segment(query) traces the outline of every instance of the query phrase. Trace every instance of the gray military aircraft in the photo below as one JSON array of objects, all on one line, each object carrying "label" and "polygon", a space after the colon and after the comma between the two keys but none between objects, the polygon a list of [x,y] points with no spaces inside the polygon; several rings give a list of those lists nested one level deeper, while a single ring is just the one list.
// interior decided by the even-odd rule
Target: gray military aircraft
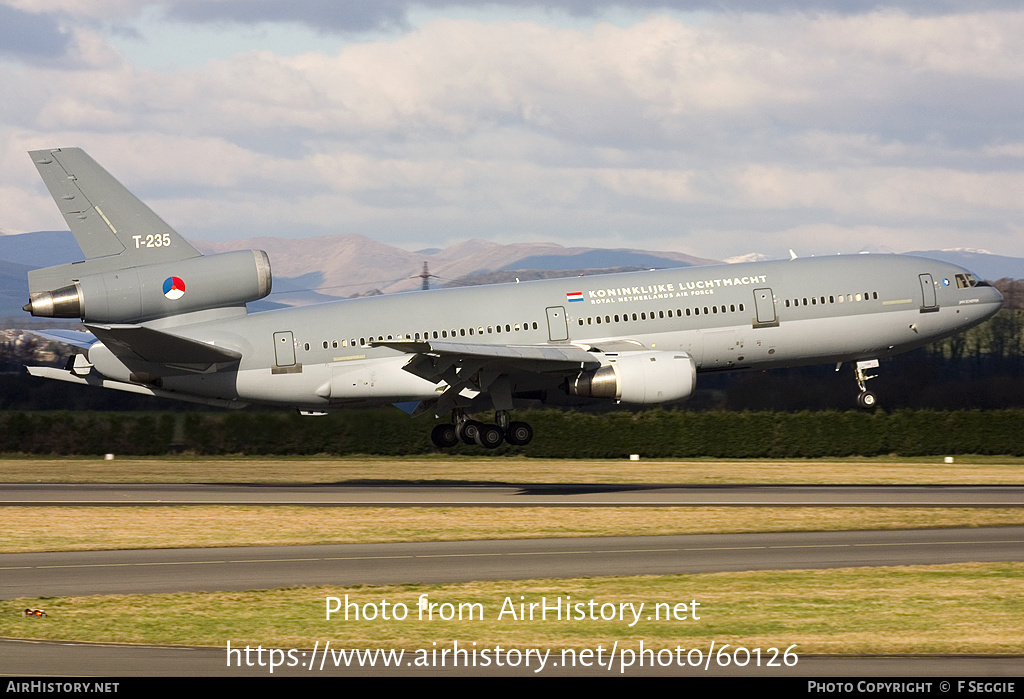
[{"label": "gray military aircraft", "polygon": [[[837,256],[641,272],[396,294],[249,314],[245,304],[270,294],[272,279],[268,255],[255,249],[204,256],[79,148],[32,151],[30,155],[87,259],[29,272],[30,300],[24,309],[36,316],[82,319],[88,331],[52,331],[44,335],[82,348],[64,368],[27,367],[34,376],[225,407],[259,404],[292,407],[307,415],[354,405],[396,404],[414,414],[452,415],[452,422],[434,427],[433,443],[446,448],[461,440],[487,447],[528,444],[534,433],[528,423],[510,421],[509,411],[524,400],[563,404],[574,401],[610,401],[646,405],[688,398],[701,372],[761,369],[821,363],[852,363],[862,407],[874,406],[877,398],[864,386],[880,359],[973,327],[998,312],[1003,300],[999,292],[964,269],[934,260],[894,255]],[[494,424],[471,420],[471,412],[494,409]]]}]

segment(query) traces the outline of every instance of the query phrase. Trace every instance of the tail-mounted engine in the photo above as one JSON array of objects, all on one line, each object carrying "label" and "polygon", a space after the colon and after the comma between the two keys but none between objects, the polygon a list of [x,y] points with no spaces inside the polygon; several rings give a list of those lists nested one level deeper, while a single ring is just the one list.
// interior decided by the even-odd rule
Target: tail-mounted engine
[{"label": "tail-mounted engine", "polygon": [[583,397],[604,398],[633,404],[652,404],[687,398],[693,392],[696,382],[696,366],[692,358],[687,353],[661,352],[648,352],[622,353],[615,355],[607,355],[609,362],[596,370],[586,371],[569,380],[567,389],[570,394]]},{"label": "tail-mounted engine", "polygon": [[[79,318],[87,322],[134,323],[195,311],[241,305],[266,297],[271,291],[272,277],[269,259],[265,251],[249,250],[194,257],[181,260],[87,274],[91,260],[82,263],[82,274],[70,279],[70,284],[48,291],[31,292],[29,303],[23,308],[36,316],[70,318]],[[73,272],[76,265],[60,266]]]}]

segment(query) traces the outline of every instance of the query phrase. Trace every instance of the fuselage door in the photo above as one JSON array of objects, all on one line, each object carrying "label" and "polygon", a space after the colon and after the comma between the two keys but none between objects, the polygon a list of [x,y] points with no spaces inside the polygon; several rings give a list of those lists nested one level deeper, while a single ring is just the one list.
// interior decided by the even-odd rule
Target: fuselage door
[{"label": "fuselage door", "polygon": [[931,274],[919,274],[923,300],[921,312],[933,312],[938,310],[934,282]]},{"label": "fuselage door", "polygon": [[295,349],[292,331],[274,332],[275,358],[277,366],[293,366],[295,363]]},{"label": "fuselage door", "polygon": [[756,320],[755,327],[774,326],[779,324],[776,315],[773,293],[770,288],[754,289],[754,295],[756,314]]},{"label": "fuselage door", "polygon": [[567,324],[564,307],[560,306],[548,307],[546,310],[550,341],[564,341],[568,340],[568,335]]}]

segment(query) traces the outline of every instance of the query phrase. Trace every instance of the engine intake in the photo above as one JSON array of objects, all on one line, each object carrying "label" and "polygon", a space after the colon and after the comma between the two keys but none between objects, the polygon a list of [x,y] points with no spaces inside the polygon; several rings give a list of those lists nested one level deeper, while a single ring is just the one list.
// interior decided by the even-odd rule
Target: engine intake
[{"label": "engine intake", "polygon": [[633,352],[608,356],[609,362],[595,370],[582,372],[569,382],[567,389],[571,395],[610,399],[633,404],[651,404],[683,399],[692,395],[696,382],[696,365],[691,356],[685,353],[665,352]]}]

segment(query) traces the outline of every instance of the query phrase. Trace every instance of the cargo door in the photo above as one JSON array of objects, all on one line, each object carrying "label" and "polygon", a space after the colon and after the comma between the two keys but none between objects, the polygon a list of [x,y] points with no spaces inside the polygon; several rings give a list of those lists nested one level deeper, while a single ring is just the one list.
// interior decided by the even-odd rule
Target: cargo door
[{"label": "cargo door", "polygon": [[922,293],[922,301],[921,312],[931,312],[938,311],[934,282],[931,274],[920,274],[919,276]]},{"label": "cargo door", "polygon": [[275,360],[277,365],[282,367],[295,365],[295,349],[293,335],[291,331],[274,332]]},{"label": "cargo door", "polygon": [[753,290],[756,314],[755,327],[760,327],[775,326],[779,324],[776,315],[773,292],[770,288],[763,288]]},{"label": "cargo door", "polygon": [[556,307],[548,307],[546,310],[550,341],[564,341],[568,340],[568,334],[565,310],[561,305]]}]

